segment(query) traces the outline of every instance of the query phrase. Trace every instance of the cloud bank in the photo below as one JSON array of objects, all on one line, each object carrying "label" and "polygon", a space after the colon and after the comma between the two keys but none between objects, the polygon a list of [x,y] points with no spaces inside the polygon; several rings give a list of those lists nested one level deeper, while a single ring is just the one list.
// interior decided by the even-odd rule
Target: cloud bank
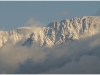
[{"label": "cloud bank", "polygon": [[54,45],[52,48],[48,48],[44,46],[40,47],[35,44],[34,44],[30,47],[26,47],[21,45],[22,42],[17,43],[14,45],[10,42],[6,43],[1,49],[0,47],[0,73],[15,74],[49,74],[49,73],[54,74],[76,74],[80,73],[81,74],[85,74],[100,73],[100,39],[100,34],[97,34],[91,37],[86,38],[77,40],[69,41],[66,42],[58,45]]}]

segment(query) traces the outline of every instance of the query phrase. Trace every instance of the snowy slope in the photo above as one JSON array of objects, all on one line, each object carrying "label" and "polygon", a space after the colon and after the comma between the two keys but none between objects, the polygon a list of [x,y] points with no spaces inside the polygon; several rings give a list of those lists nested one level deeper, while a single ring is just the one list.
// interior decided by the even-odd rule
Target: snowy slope
[{"label": "snowy slope", "polygon": [[67,19],[60,22],[55,22],[51,23],[45,27],[22,27],[9,31],[0,31],[0,47],[2,47],[6,42],[10,40],[11,42],[12,40],[13,44],[18,43],[16,42],[20,41],[24,39],[25,40],[22,45],[24,46],[28,46],[26,45],[30,46],[34,43],[41,46],[44,45],[48,46],[49,47],[53,46],[54,44],[58,44],[64,42],[66,42],[68,40],[73,40],[82,38],[87,37],[89,37],[95,34],[100,32],[100,17],[98,16],[85,16],[81,18],[77,18]]}]

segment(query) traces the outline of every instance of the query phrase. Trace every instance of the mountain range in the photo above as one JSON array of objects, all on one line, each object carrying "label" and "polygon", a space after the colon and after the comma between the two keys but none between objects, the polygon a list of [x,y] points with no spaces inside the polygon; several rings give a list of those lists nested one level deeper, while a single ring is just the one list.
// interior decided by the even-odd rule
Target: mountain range
[{"label": "mountain range", "polygon": [[7,43],[8,42],[13,42],[11,43],[16,44],[18,42],[23,41],[21,42],[22,46],[30,46],[34,44],[32,43],[39,45],[39,46],[43,46],[44,45],[48,47],[52,47],[55,44],[60,44],[64,42],[81,39],[81,38],[90,37],[95,34],[99,33],[100,31],[100,16],[84,16],[81,18],[75,18],[62,20],[61,22],[53,22],[44,27],[28,26],[30,27],[20,27],[13,30],[7,31],[0,30],[0,47],[1,47]]}]

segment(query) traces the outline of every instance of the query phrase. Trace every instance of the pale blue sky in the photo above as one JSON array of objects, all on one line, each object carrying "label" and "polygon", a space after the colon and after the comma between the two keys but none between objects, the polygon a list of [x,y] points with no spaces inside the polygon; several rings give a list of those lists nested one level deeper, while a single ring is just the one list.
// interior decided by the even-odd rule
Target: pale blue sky
[{"label": "pale blue sky", "polygon": [[11,30],[18,27],[24,26],[26,23],[30,18],[34,18],[37,21],[41,22],[46,25],[47,25],[52,22],[59,21],[61,21],[65,19],[70,19],[74,17],[90,16],[93,15],[100,15],[100,1],[79,1],[81,2],[77,1],[18,1],[20,2],[16,1],[12,1],[14,2],[10,1],[6,2],[7,1],[0,1],[0,29],[9,30]]}]

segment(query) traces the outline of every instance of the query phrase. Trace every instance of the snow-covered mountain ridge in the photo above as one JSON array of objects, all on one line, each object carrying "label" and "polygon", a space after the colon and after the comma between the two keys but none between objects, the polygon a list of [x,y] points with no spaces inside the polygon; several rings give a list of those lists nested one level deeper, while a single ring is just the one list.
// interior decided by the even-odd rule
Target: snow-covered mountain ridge
[{"label": "snow-covered mountain ridge", "polygon": [[91,36],[95,34],[100,32],[100,16],[85,16],[81,18],[77,18],[67,19],[60,22],[55,22],[51,23],[45,27],[20,27],[16,29],[9,31],[0,31],[0,47],[2,47],[5,43],[9,41],[9,40],[13,42],[13,44],[18,43],[16,42],[23,40],[24,38],[23,46],[27,45],[29,46],[33,45],[31,44],[34,43],[41,46],[43,45],[47,45],[49,47],[53,46],[54,44],[58,44],[64,42],[66,42],[68,40],[73,40],[82,38]]}]

